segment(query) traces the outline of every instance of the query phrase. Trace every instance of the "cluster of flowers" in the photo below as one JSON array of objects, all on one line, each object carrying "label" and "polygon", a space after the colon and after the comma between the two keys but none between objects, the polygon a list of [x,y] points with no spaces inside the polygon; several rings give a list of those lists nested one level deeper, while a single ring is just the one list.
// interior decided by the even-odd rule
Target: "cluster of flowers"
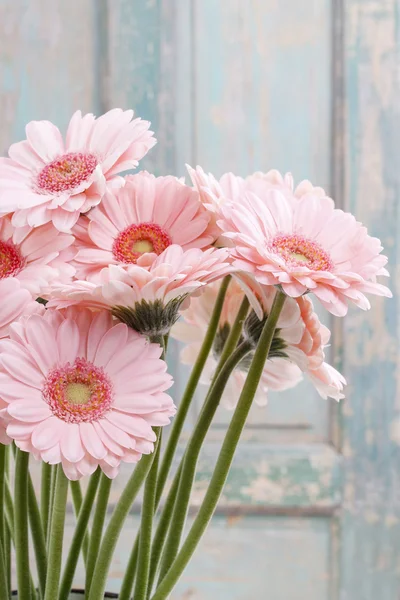
[{"label": "cluster of flowers", "polygon": [[[68,478],[77,479],[94,472],[98,465],[110,478],[115,477],[121,462],[137,462],[142,454],[153,452],[155,437],[152,427],[166,425],[176,410],[168,390],[172,384],[158,339],[168,333],[186,344],[181,360],[192,365],[198,354],[223,276],[232,275],[211,356],[203,373],[203,381],[210,381],[216,362],[245,294],[252,305],[241,335],[254,338],[254,321],[266,319],[278,287],[287,296],[256,400],[262,405],[266,401],[267,389],[282,390],[296,385],[305,372],[322,397],[343,398],[344,378],[325,361],[324,349],[331,334],[315,315],[311,294],[333,315],[345,316],[349,302],[368,310],[366,294],[391,295],[388,289],[376,281],[379,275],[388,275],[381,246],[353,216],[337,209],[323,190],[304,180],[295,189],[290,175],[281,176],[277,171],[254,174],[244,179],[229,173],[218,180],[199,169],[189,169],[191,186],[172,176],[156,177],[146,172],[121,177],[119,173],[132,169],[156,142],[147,122],[133,117],[133,112],[114,109],[97,119],[91,114],[74,113],[64,140],[58,129],[48,121],[32,122],[26,126],[26,140],[10,146],[9,157],[0,159],[0,364],[0,442],[14,441],[18,447],[51,464],[61,463]],[[235,405],[249,362],[242,361],[224,395],[226,404]]]}]

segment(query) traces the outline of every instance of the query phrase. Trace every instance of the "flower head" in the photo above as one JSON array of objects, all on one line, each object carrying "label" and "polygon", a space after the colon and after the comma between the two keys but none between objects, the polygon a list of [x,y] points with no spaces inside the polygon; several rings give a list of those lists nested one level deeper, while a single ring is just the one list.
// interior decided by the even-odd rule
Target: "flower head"
[{"label": "flower head", "polygon": [[[281,391],[294,387],[300,382],[304,372],[309,377],[319,393],[324,398],[331,397],[338,400],[343,397],[342,391],[345,380],[336,370],[325,362],[324,347],[329,339],[330,331],[322,325],[313,310],[312,302],[307,298],[296,299],[287,298],[280,316],[270,351],[255,398],[255,403],[261,406],[267,404],[268,390]],[[184,364],[193,365],[199,353],[219,289],[219,281],[208,286],[202,295],[192,300],[190,305],[182,314],[182,318],[171,330],[172,337],[186,344],[181,353],[181,359]],[[241,281],[234,279],[228,287],[212,352],[208,358],[202,374],[201,382],[209,386],[223,347],[237,314],[240,305],[244,297]],[[252,295],[256,295],[264,313],[264,317],[261,321],[252,310],[248,316],[244,326],[243,334],[247,339],[250,335],[252,343],[256,345],[264,323],[269,314],[276,291],[273,287],[258,286],[255,281],[253,286],[248,279],[246,289],[251,288]],[[235,406],[245,381],[252,354],[252,351],[237,367],[229,380],[222,399],[223,404],[229,409]]]},{"label": "flower head", "polygon": [[27,139],[12,145],[9,150],[9,158],[0,158],[0,214],[13,213],[13,225],[18,226],[36,226],[51,222],[60,231],[69,232],[81,214],[99,203],[106,190],[106,185],[113,182],[118,173],[137,166],[138,162],[155,143],[147,121],[133,118],[133,110],[112,109],[97,119],[90,113],[83,116],[79,110],[70,119],[65,141],[57,127],[48,121],[32,121],[26,127]]},{"label": "flower head", "polygon": [[74,240],[73,236],[58,231],[51,223],[32,229],[31,227],[15,228],[8,216],[0,217],[0,280],[9,277],[15,277],[20,281],[22,286],[28,289],[32,295],[39,296],[53,280],[68,280],[74,275],[75,269],[69,264],[71,247]]},{"label": "flower head", "polygon": [[44,309],[43,305],[37,302],[33,299],[31,294],[28,290],[24,288],[19,279],[12,277],[8,277],[4,279],[0,279],[0,295],[1,299],[0,310],[0,339],[7,337],[9,333],[10,326],[21,317],[33,314],[38,314],[42,313]]},{"label": "flower head", "polygon": [[68,478],[75,480],[92,473],[99,466],[110,478],[115,477],[121,462],[136,462],[145,454],[153,452],[156,437],[152,427],[168,424],[175,410],[171,397],[164,392],[173,384],[165,363],[160,359],[161,349],[158,344],[152,344],[124,324],[115,322],[108,311],[95,312],[75,307],[66,311],[46,310],[45,315],[34,315],[12,326],[10,330],[10,340],[0,341],[0,378],[3,400],[6,404],[7,435],[22,449],[51,464],[61,463]]},{"label": "flower head", "polygon": [[111,264],[126,265],[135,264],[144,253],[160,254],[172,244],[178,244],[185,250],[193,247],[204,248],[212,243],[214,239],[207,229],[211,217],[200,201],[198,193],[172,176],[162,177],[155,177],[146,172],[142,172],[136,175],[126,177],[124,187],[107,193],[99,206],[90,211],[87,216],[82,216],[74,232],[77,236],[76,247],[78,251],[75,261],[78,279],[98,280],[100,271]]},{"label": "flower head", "polygon": [[350,214],[334,208],[331,200],[309,194],[294,203],[288,200],[285,195],[275,190],[270,190],[261,198],[252,193],[248,192],[239,203],[228,203],[220,208],[221,218],[217,221],[224,237],[229,239],[234,246],[232,250],[233,264],[237,269],[253,274],[256,280],[263,285],[279,285],[288,296],[297,297],[311,291],[329,312],[340,317],[347,313],[348,302],[352,302],[363,309],[368,309],[370,305],[365,293],[387,296],[391,296],[389,289],[377,282],[377,276],[389,274],[384,267],[388,259],[381,254],[382,247],[379,240],[368,235],[367,230]]},{"label": "flower head", "polygon": [[157,257],[152,256],[149,265],[145,256],[134,264],[123,267],[116,265],[103,269],[98,283],[87,281],[75,281],[70,284],[54,287],[48,307],[65,307],[75,304],[81,304],[96,308],[108,308],[121,320],[140,332],[150,336],[165,334],[176,321],[182,304],[189,296],[201,290],[206,284],[222,277],[231,272],[231,266],[228,261],[229,253],[227,249],[217,249],[211,248],[205,251],[195,248],[184,251],[180,246],[171,245]]}]

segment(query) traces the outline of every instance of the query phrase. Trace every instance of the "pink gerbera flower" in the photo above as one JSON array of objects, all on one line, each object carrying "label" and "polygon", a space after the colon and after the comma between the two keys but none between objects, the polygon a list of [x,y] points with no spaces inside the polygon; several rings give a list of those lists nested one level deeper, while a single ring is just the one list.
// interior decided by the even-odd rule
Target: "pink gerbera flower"
[{"label": "pink gerbera flower", "polygon": [[165,363],[160,359],[161,349],[158,344],[153,344],[123,324],[114,322],[108,310],[95,313],[80,307],[63,312],[47,310],[45,316],[32,316],[10,328],[10,339],[0,342],[0,384],[3,399],[7,404],[7,434],[22,449],[51,464],[61,463],[68,478],[75,480],[92,473],[98,466],[111,478],[115,477],[121,462],[137,462],[142,455],[153,452],[156,437],[152,427],[168,424],[175,410],[171,397],[164,392],[173,384]]},{"label": "pink gerbera flower", "polygon": [[61,233],[50,223],[33,229],[30,227],[16,228],[12,225],[11,220],[8,216],[0,217],[0,278],[15,277],[20,281],[21,285],[30,291],[32,295],[37,296],[48,287],[49,283],[56,280],[68,280],[74,275],[75,269],[67,262],[72,258],[67,254],[75,238],[71,235]]},{"label": "pink gerbera flower", "polygon": [[230,239],[234,246],[232,250],[233,264],[237,269],[252,273],[262,285],[279,285],[288,296],[297,297],[311,291],[332,314],[342,316],[346,314],[348,301],[364,309],[371,307],[365,293],[391,297],[389,289],[377,282],[377,276],[389,274],[385,268],[388,259],[380,254],[382,247],[378,239],[369,236],[366,229],[350,214],[334,208],[331,200],[308,194],[295,203],[288,200],[285,195],[275,190],[269,190],[262,198],[248,191],[240,202],[230,202],[220,208],[221,218],[218,222],[224,237]]},{"label": "pink gerbera flower", "polygon": [[107,308],[112,310],[113,314],[136,330],[151,336],[165,334],[177,320],[182,303],[191,295],[197,292],[208,283],[218,279],[231,272],[231,266],[228,261],[229,253],[227,249],[209,249],[205,251],[195,248],[185,251],[180,246],[171,245],[157,257],[147,264],[147,257],[143,256],[138,262],[124,267],[113,265],[102,270],[99,282],[75,281],[70,284],[53,287],[52,295],[49,303],[50,307],[65,307],[75,304],[81,304],[96,308]]},{"label": "pink gerbera flower", "polygon": [[38,313],[42,313],[44,309],[43,305],[34,300],[30,292],[22,286],[21,282],[16,277],[8,277],[0,280],[0,295],[1,299],[0,310],[0,339],[8,336],[10,325],[22,316]]},{"label": "pink gerbera flower", "polygon": [[57,127],[48,121],[32,121],[26,127],[27,140],[11,145],[8,158],[0,158],[0,214],[13,213],[13,224],[19,227],[27,225],[38,226],[52,221],[57,230],[69,232],[81,214],[99,203],[106,190],[106,184],[115,178],[118,173],[137,166],[138,162],[155,143],[147,121],[133,118],[133,110],[113,109],[97,119],[90,113],[83,116],[79,110],[74,114],[69,124],[65,141]]},{"label": "pink gerbera flower", "polygon": [[145,171],[136,175],[126,177],[124,188],[106,194],[100,205],[81,218],[75,232],[77,237],[76,246],[78,251],[75,261],[78,279],[98,280],[101,269],[111,264],[127,265],[136,263],[143,253],[161,254],[170,244],[179,244],[184,250],[195,247],[202,248],[210,245],[215,239],[206,231],[210,220],[210,215],[200,202],[198,193],[172,176],[156,178]]},{"label": "pink gerbera flower", "polygon": [[273,190],[281,191],[288,199],[299,199],[309,194],[323,198],[328,198],[323,188],[313,185],[309,180],[303,180],[295,187],[291,173],[282,174],[277,170],[273,169],[265,173],[258,171],[244,178],[230,172],[226,173],[218,180],[211,173],[207,173],[199,166],[194,169],[188,165],[186,165],[194,187],[199,193],[203,204],[213,212],[219,212],[219,207],[227,201],[240,202],[247,192],[252,192],[261,197],[268,191]]},{"label": "pink gerbera flower", "polygon": [[[294,300],[286,302],[278,323],[279,332],[275,337],[269,358],[266,363],[254,402],[260,406],[267,404],[267,390],[280,391],[294,387],[302,378],[302,373],[296,363],[289,360],[285,350],[290,347],[289,354],[294,358],[302,357],[293,344],[301,342],[304,329],[298,305]],[[189,307],[182,312],[182,317],[171,330],[171,336],[185,344],[180,356],[183,364],[193,365],[197,358],[210,320],[221,282],[216,282],[207,286],[200,296],[192,299]],[[231,329],[244,296],[244,292],[238,281],[232,280],[227,290],[216,336],[214,340],[213,349],[207,360],[202,374],[201,383],[208,387],[214,374],[222,349]],[[228,381],[222,399],[223,406],[230,409],[235,407],[246,378],[252,354],[250,353],[237,367]],[[275,293],[272,287],[264,291],[262,302],[266,310],[270,309]]]}]

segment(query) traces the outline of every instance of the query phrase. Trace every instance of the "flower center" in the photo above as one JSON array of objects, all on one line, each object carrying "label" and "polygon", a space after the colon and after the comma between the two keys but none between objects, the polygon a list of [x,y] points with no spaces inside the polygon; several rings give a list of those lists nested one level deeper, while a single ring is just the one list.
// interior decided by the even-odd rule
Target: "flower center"
[{"label": "flower center", "polygon": [[159,255],[173,242],[167,232],[162,229],[158,224],[152,223],[141,223],[131,225],[119,234],[115,240],[113,246],[113,253],[115,258],[119,261],[125,263],[136,263],[137,259],[144,253],[149,252],[153,252]]},{"label": "flower center", "polygon": [[91,176],[97,165],[97,159],[92,153],[71,152],[57,158],[45,166],[38,175],[36,183],[38,188],[39,193],[59,193],[72,190],[87,180]]},{"label": "flower center", "polygon": [[295,234],[278,234],[271,243],[268,248],[270,251],[280,255],[284,259],[286,263],[293,267],[300,266],[305,266],[312,270],[317,271],[319,270],[326,271],[333,269],[333,264],[327,252],[315,241],[308,239],[301,235]]},{"label": "flower center", "polygon": [[0,279],[16,275],[25,265],[25,261],[18,247],[14,243],[10,242],[0,241]]},{"label": "flower center", "polygon": [[102,368],[97,367],[90,362],[83,358],[77,358],[73,364],[68,363],[64,366],[53,369],[47,376],[42,393],[45,400],[49,405],[54,415],[69,423],[91,422],[100,418],[110,409],[113,400],[112,391],[112,384]]}]

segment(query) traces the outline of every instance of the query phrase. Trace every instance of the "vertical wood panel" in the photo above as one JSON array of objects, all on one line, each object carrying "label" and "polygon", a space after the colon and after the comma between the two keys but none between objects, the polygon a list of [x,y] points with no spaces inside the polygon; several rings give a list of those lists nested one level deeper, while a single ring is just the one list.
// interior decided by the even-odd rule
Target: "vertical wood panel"
[{"label": "vertical wood panel", "polygon": [[347,155],[342,158],[347,166],[347,208],[368,226],[372,234],[381,238],[389,259],[389,268],[392,275],[391,286],[395,296],[392,300],[374,299],[371,312],[351,311],[346,321],[344,335],[344,361],[349,382],[348,399],[344,405],[343,451],[346,463],[345,512],[342,524],[342,563],[341,600],[396,600],[400,593],[400,453],[399,339],[398,304],[399,280],[400,106],[400,2],[396,0],[347,0],[345,4],[346,42],[345,50],[346,68],[347,134],[346,145]]},{"label": "vertical wood panel", "polygon": [[195,86],[196,160],[207,169],[220,174],[229,169],[244,175],[258,169],[265,170],[274,167],[284,171],[293,170],[295,177],[308,177],[324,186],[329,186],[330,144],[330,0],[251,0],[247,2],[240,0],[195,0]]},{"label": "vertical wood panel", "polygon": [[108,0],[109,26],[109,60],[108,101],[109,105],[135,109],[138,116],[150,120],[159,143],[141,162],[141,168],[153,171],[157,174],[184,174],[184,163],[180,164],[183,151],[191,149],[191,81],[190,76],[191,54],[190,21],[190,2],[184,3],[185,7],[177,0]]},{"label": "vertical wood panel", "polygon": [[0,110],[2,125],[0,133],[0,151],[5,152],[9,144],[24,137],[24,127],[26,122],[33,119],[50,119],[62,127],[66,125],[73,111],[80,108],[85,111],[97,111],[94,61],[95,43],[93,26],[94,14],[94,3],[90,0],[67,3],[60,0],[1,0],[0,5],[1,40],[0,51],[0,79],[1,83]]}]

